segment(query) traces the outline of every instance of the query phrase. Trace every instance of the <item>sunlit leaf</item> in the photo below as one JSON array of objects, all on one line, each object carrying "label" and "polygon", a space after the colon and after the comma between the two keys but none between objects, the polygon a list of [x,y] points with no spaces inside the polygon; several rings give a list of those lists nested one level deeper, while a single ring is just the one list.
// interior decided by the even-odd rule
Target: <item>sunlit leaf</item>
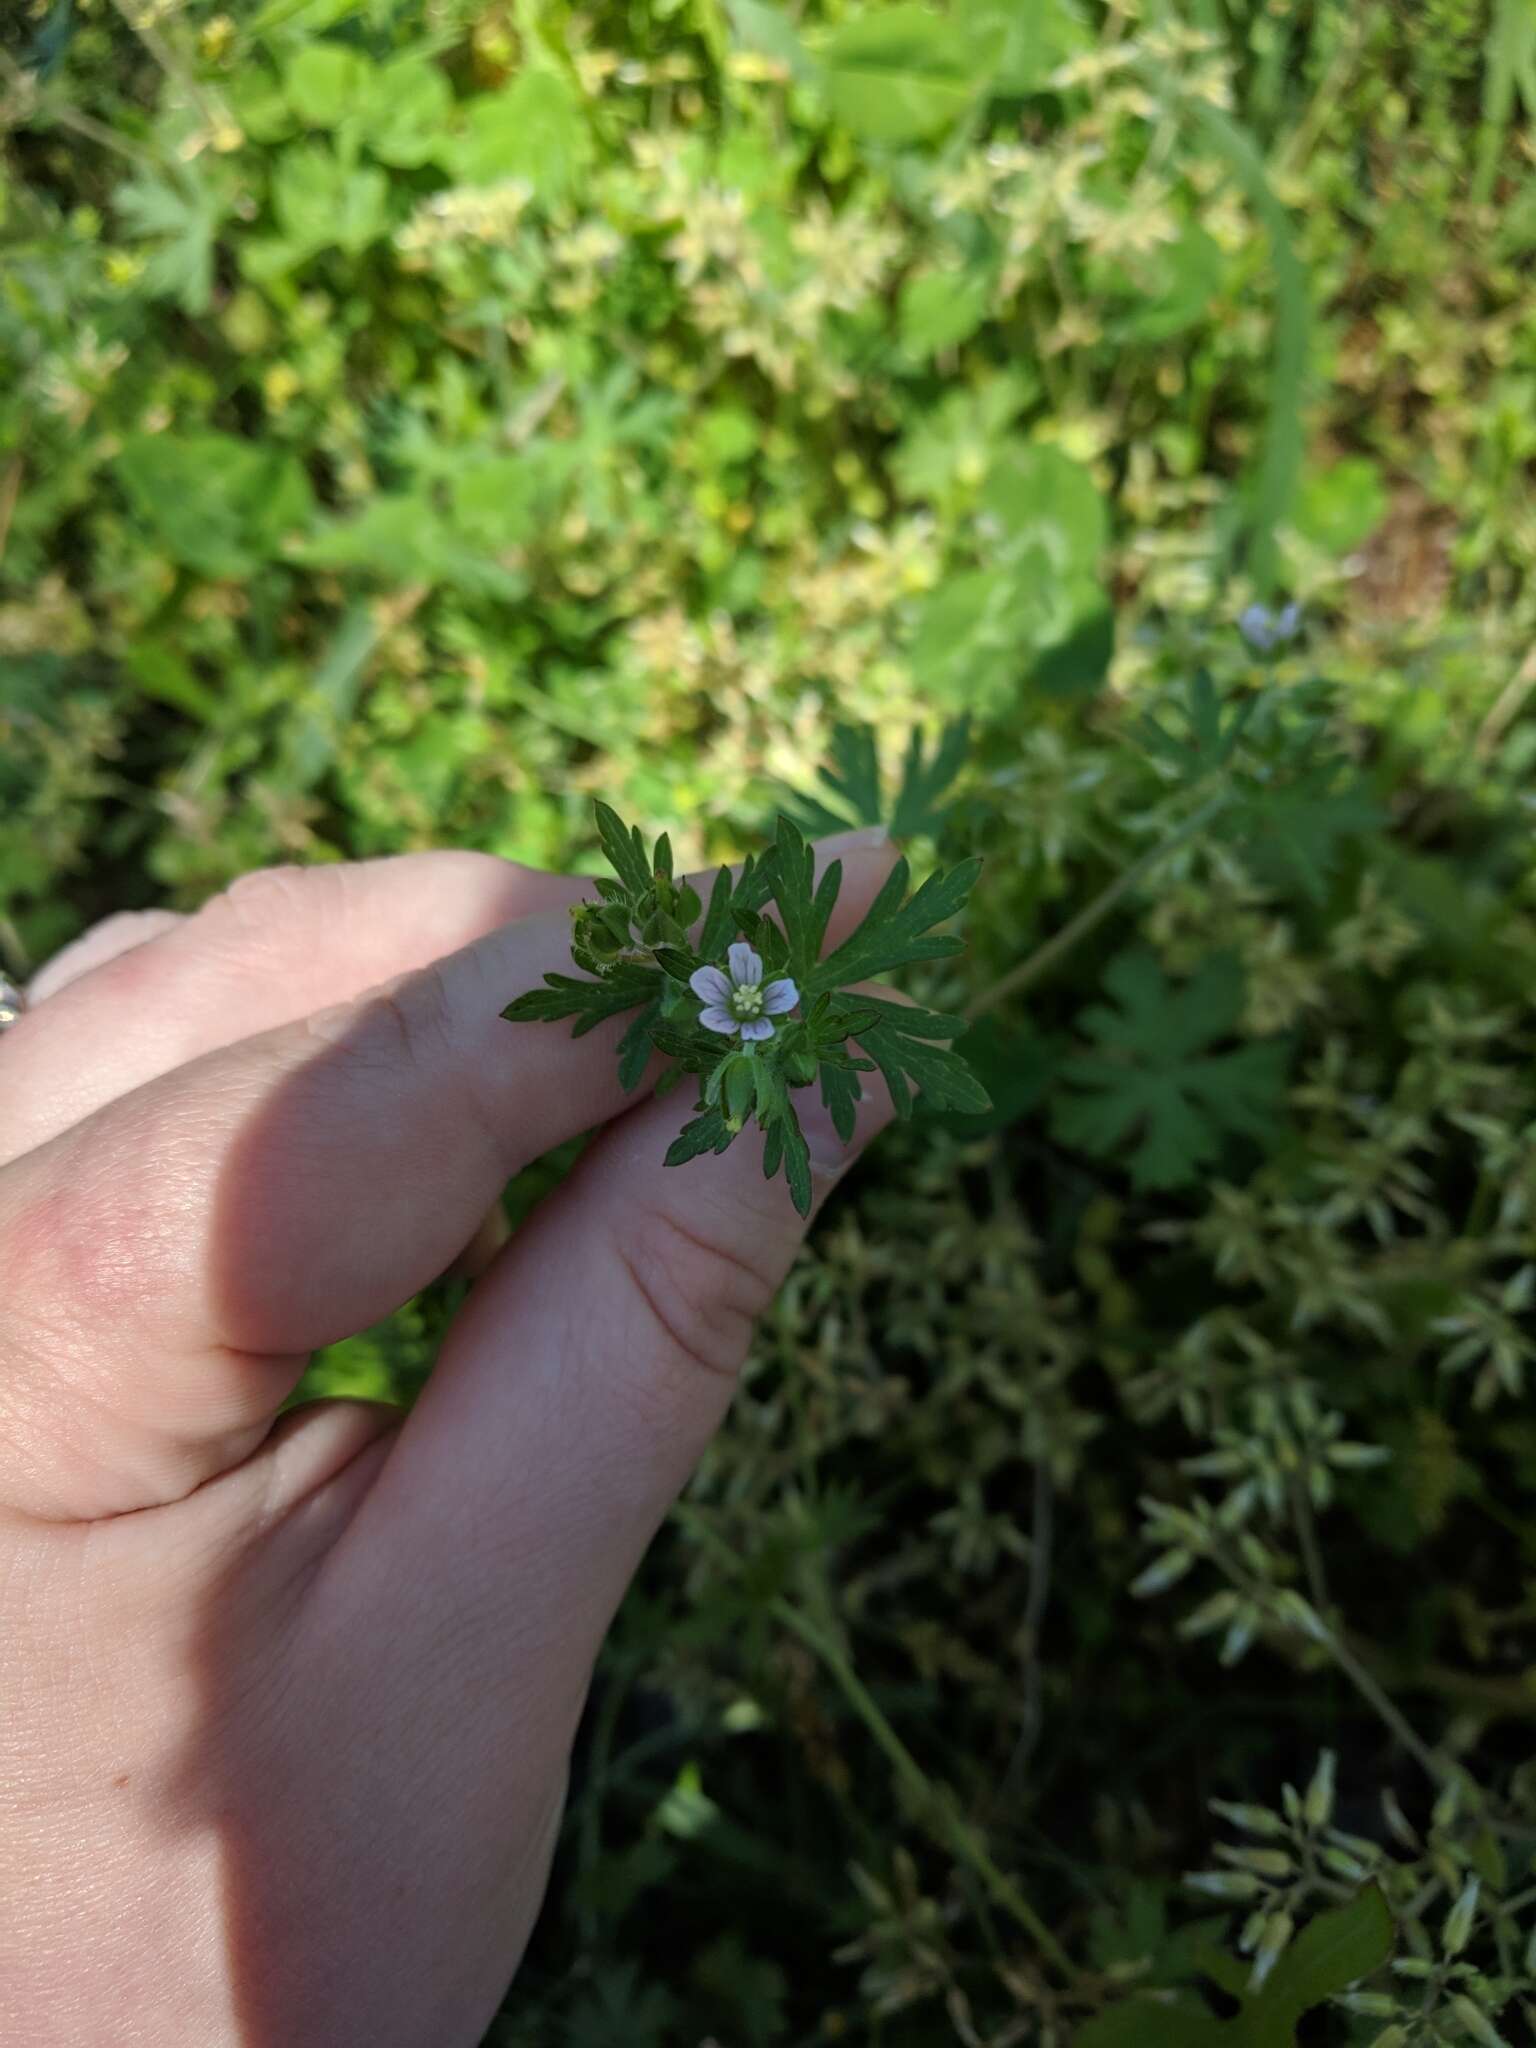
[{"label": "sunlit leaf", "polygon": [[966,47],[949,21],[910,0],[879,8],[842,23],[820,49],[828,98],[836,118],[861,140],[900,144],[927,140],[943,133],[961,117],[976,95],[977,83]]}]

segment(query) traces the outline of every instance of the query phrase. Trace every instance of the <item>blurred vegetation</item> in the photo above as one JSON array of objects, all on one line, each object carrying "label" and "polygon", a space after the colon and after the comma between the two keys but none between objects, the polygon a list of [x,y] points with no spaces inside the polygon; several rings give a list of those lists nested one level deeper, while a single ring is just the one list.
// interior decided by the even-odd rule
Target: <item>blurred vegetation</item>
[{"label": "blurred vegetation", "polygon": [[[971,720],[959,787],[909,787],[897,817],[919,862],[985,853],[966,954],[909,982],[936,1009],[967,1009],[995,1115],[923,1118],[886,1144],[830,1209],[761,1334],[734,1420],[654,1551],[599,1670],[550,1904],[495,2040],[511,2048],[876,2043],[880,2048],[1525,2043],[1536,2028],[1533,1305],[1536,643],[1536,6],[1518,0],[950,0],[948,7],[756,0],[252,0],[9,0],[0,75],[0,944],[19,970],[111,908],[197,902],[248,866],[448,844],[595,869],[594,794],[666,830],[689,865],[744,850],[835,755],[834,813],[889,806],[908,735]],[[448,1286],[317,1362],[310,1386],[410,1393],[454,1303]],[[554,1160],[509,1192],[517,1215],[561,1169]]]}]

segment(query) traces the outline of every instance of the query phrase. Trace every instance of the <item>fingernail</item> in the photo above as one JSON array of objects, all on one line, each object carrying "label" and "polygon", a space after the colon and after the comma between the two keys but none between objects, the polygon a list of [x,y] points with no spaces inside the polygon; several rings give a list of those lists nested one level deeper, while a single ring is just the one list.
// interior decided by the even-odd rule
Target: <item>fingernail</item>
[{"label": "fingernail", "polygon": [[845,832],[818,840],[816,846],[818,852],[835,858],[852,852],[880,849],[889,843],[889,829],[883,823],[872,826]]}]

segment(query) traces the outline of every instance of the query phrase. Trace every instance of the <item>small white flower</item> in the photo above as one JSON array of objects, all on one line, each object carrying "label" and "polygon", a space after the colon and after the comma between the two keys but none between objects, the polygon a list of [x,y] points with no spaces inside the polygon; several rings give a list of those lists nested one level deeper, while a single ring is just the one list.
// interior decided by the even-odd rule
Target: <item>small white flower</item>
[{"label": "small white flower", "polygon": [[728,972],[712,965],[699,968],[690,978],[690,987],[705,1005],[698,1020],[705,1028],[723,1035],[739,1035],[743,1041],[769,1039],[775,1034],[771,1018],[789,1013],[800,999],[795,982],[785,977],[763,985],[763,960],[751,945],[740,940],[729,947],[727,955]]}]

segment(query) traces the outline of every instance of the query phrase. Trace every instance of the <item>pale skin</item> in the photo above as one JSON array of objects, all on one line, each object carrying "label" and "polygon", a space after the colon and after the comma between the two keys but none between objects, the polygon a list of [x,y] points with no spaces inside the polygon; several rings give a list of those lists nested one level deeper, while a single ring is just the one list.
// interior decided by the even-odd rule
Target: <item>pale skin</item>
[{"label": "pale skin", "polygon": [[[39,2048],[474,2048],[508,1987],[544,1892],[574,1735],[600,1641],[642,1552],[723,1416],[750,1334],[804,1234],[782,1183],[764,1184],[759,1140],[672,1172],[659,1164],[689,1100],[620,1093],[610,1027],[573,1043],[563,1027],[503,1023],[502,1004],[567,961],[568,906],[586,887],[479,855],[447,853],[253,876],[194,915],[110,918],[40,972],[27,1015],[0,1039],[0,2039]],[[462,1258],[482,1269],[415,1411],[331,1401],[276,1416],[314,1348],[369,1326]],[[601,1126],[566,1183],[501,1250],[484,1226],[509,1175],[554,1144]],[[867,838],[849,845],[834,940],[858,921],[894,856]],[[890,1112],[870,1101],[850,1151],[808,1114],[819,1201]]]}]

